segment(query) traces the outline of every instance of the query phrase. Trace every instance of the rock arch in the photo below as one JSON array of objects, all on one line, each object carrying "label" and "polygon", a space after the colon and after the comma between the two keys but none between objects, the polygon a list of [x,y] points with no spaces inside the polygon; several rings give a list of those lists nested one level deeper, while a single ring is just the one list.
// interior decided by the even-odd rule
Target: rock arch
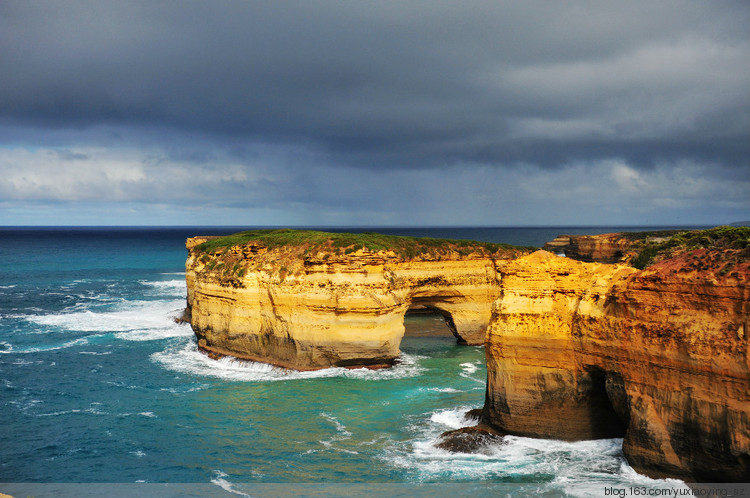
[{"label": "rock arch", "polygon": [[306,264],[303,272],[281,276],[274,272],[258,271],[246,273],[238,284],[228,285],[202,269],[199,263],[189,258],[186,271],[191,322],[203,350],[216,355],[229,355],[302,370],[341,366],[382,366],[392,364],[398,356],[400,343],[404,333],[404,315],[410,307],[422,305],[439,310],[445,317],[460,342],[472,345],[483,345],[492,312],[492,304],[499,295],[497,260],[487,257],[449,258],[435,261],[361,258],[354,254],[341,261],[328,260]]}]

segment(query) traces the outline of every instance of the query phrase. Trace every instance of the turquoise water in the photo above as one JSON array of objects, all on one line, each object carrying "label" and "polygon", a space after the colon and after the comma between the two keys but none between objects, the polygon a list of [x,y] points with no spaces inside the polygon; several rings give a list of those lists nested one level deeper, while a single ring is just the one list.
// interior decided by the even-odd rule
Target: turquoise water
[{"label": "turquoise water", "polygon": [[[174,322],[185,306],[184,239],[189,235],[229,232],[233,229],[2,229],[0,238],[0,483],[93,483],[98,482],[201,483],[220,493],[241,492],[243,483],[511,483],[519,496],[534,488],[552,494],[599,495],[604,486],[662,486],[666,481],[654,481],[635,474],[622,458],[619,439],[570,443],[511,437],[482,454],[449,454],[433,446],[443,431],[471,424],[462,414],[483,404],[486,376],[483,348],[457,346],[439,316],[407,316],[408,337],[403,340],[401,361],[394,368],[379,371],[334,369],[300,373],[281,370],[257,363],[210,359],[198,352],[190,326]],[[485,241],[526,243],[549,234],[525,229],[495,229]]]}]

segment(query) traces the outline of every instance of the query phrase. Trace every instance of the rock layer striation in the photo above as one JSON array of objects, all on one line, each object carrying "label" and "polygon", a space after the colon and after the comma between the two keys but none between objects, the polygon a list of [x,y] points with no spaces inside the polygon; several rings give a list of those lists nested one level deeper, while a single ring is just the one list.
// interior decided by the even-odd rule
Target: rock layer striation
[{"label": "rock layer striation", "polygon": [[[545,252],[450,242],[419,242],[369,237],[359,240],[328,234],[306,235],[293,244],[277,244],[272,236],[221,239],[195,238],[187,240],[188,315],[200,346],[211,354],[236,356],[298,369],[314,369],[332,366],[385,366],[397,359],[406,310],[425,307],[440,311],[458,339],[469,344],[486,344],[488,385],[479,427],[459,431],[442,442],[447,449],[478,448],[504,433],[569,440],[624,437],[623,452],[635,470],[656,477],[677,477],[696,482],[750,481],[750,229],[723,229],[643,239],[624,248],[628,260],[646,268],[641,271],[629,265],[583,262]],[[611,259],[604,247],[618,247],[616,241],[639,238],[620,234],[599,238],[616,242],[591,246],[585,252],[593,259]],[[299,238],[295,232],[280,232],[283,240]]]},{"label": "rock layer striation", "polygon": [[186,243],[190,252],[186,266],[190,322],[199,339],[199,346],[209,352],[262,361],[297,369],[315,369],[333,366],[382,366],[391,364],[399,356],[399,345],[404,332],[404,315],[411,307],[427,307],[441,312],[460,343],[480,345],[484,342],[493,302],[499,297],[498,266],[518,251],[489,250],[482,246],[446,246],[436,252],[418,252],[412,255],[403,255],[391,249],[370,249],[366,247],[316,248],[307,243],[274,247],[252,240],[208,253],[201,248],[208,238],[192,238]]},{"label": "rock layer striation", "polygon": [[623,436],[625,457],[636,470],[655,477],[676,477],[697,481],[746,481],[750,476],[750,349],[747,342],[750,323],[750,262],[727,262],[708,249],[697,249],[639,271],[629,266],[578,262],[541,251],[509,263],[501,269],[501,295],[495,306],[487,340],[488,384],[483,420],[503,431],[526,436],[573,440]]}]

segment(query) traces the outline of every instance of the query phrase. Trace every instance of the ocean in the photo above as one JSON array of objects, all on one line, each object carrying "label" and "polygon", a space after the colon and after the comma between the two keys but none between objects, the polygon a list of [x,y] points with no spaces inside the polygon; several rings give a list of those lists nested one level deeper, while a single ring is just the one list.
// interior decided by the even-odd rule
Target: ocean
[{"label": "ocean", "polygon": [[[472,424],[462,414],[483,405],[486,377],[483,347],[458,346],[439,317],[427,315],[408,316],[400,363],[390,369],[373,371],[334,368],[312,372],[290,372],[263,364],[226,359],[212,360],[198,352],[191,326],[174,321],[185,307],[184,242],[188,236],[234,233],[243,227],[93,228],[18,228],[0,228],[0,492],[17,496],[89,495],[220,496],[298,495],[320,496],[385,493],[396,496],[435,495],[449,489],[457,496],[491,492],[513,496],[603,496],[606,489],[680,487],[679,481],[652,480],[634,472],[623,459],[619,438],[571,443],[510,436],[482,454],[450,454],[433,446],[441,432]],[[460,238],[538,246],[562,233],[603,233],[624,230],[620,227],[556,227],[548,228],[401,228],[333,229],[337,231],[377,231],[401,235]],[[670,227],[627,227],[632,231]]]}]

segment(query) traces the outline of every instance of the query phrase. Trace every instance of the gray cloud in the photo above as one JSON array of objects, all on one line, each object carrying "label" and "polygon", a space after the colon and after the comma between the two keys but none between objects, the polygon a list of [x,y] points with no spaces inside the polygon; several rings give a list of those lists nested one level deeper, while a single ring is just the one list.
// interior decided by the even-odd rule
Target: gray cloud
[{"label": "gray cloud", "polygon": [[[430,1],[394,2],[73,1],[63,3],[3,2],[0,7],[0,129],[6,177],[0,180],[2,199],[19,201],[142,202],[160,198],[181,206],[197,200],[234,209],[276,206],[288,213],[290,206],[336,218],[343,211],[390,217],[375,200],[387,199],[395,209],[423,211],[420,219],[427,220],[435,196],[464,205],[460,219],[471,219],[470,204],[477,210],[495,209],[490,191],[473,196],[467,182],[462,202],[445,175],[489,184],[521,203],[540,202],[524,185],[553,188],[547,179],[570,180],[574,171],[585,175],[568,202],[596,199],[606,177],[629,198],[626,170],[654,183],[640,192],[670,191],[689,174],[706,201],[713,186],[750,179],[750,3],[739,1],[590,2]],[[612,178],[613,164],[624,164],[620,177]],[[425,188],[407,190],[406,184]]]},{"label": "gray cloud", "polygon": [[[5,76],[0,84],[0,107],[3,119],[55,127],[98,124],[151,124],[265,141],[312,143],[341,161],[356,164],[386,161],[397,166],[426,166],[457,160],[559,164],[576,157],[629,156],[640,163],[658,157],[690,157],[698,153],[732,163],[747,155],[749,41],[750,9],[745,3],[606,2],[551,5],[547,2],[344,2],[73,2],[62,4],[11,3],[3,7],[2,64]],[[712,145],[717,138],[726,143],[718,153]]]}]

